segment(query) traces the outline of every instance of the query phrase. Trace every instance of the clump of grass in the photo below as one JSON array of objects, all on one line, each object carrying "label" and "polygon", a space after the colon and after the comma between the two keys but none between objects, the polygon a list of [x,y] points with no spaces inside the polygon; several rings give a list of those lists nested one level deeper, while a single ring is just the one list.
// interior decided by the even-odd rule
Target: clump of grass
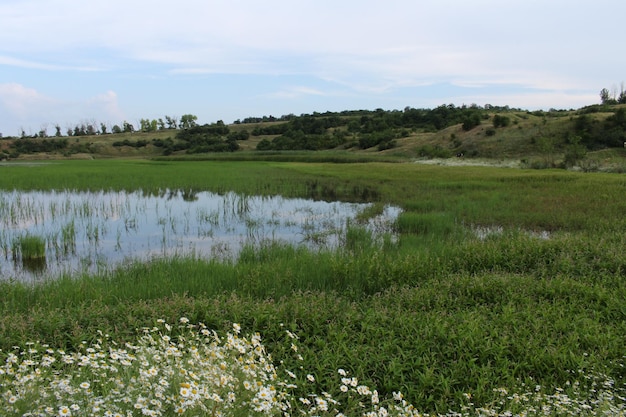
[{"label": "clump of grass", "polygon": [[45,239],[39,236],[29,234],[25,234],[15,239],[13,243],[13,247],[14,259],[19,252],[22,260],[36,260],[45,258],[45,250],[46,246]]},{"label": "clump of grass", "polygon": [[42,273],[46,268],[46,240],[40,236],[27,234],[15,238],[12,244],[12,255],[15,263],[21,261],[22,267],[34,273]]},{"label": "clump of grass", "polygon": [[76,234],[75,225],[74,221],[72,221],[62,228],[61,233],[61,240],[62,244],[63,252],[66,255],[70,253],[75,253],[76,249]]},{"label": "clump of grass", "polygon": [[415,234],[425,236],[434,236],[438,238],[446,237],[454,233],[458,228],[454,218],[448,213],[430,213],[408,212],[402,212],[396,220],[395,227],[399,233],[408,234]]},{"label": "clump of grass", "polygon": [[370,219],[374,218],[383,214],[385,209],[385,204],[381,202],[377,202],[370,205],[363,209],[355,216],[355,220],[360,224],[367,223]]},{"label": "clump of grass", "polygon": [[342,249],[352,252],[362,252],[373,249],[376,245],[373,233],[365,227],[348,224],[342,244]]}]

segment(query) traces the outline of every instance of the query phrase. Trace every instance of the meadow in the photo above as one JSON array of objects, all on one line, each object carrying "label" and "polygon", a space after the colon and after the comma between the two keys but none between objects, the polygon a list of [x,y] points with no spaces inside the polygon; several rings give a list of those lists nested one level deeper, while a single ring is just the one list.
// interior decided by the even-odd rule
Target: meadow
[{"label": "meadow", "polygon": [[[312,198],[332,201],[373,202],[372,215],[387,203],[403,208],[394,227],[399,238],[378,242],[356,221],[350,226],[339,249],[314,251],[281,243],[244,248],[235,261],[222,261],[179,257],[135,264],[99,275],[71,276],[26,285],[9,279],[0,282],[0,355],[28,357],[29,341],[71,354],[92,345],[101,346],[105,334],[120,345],[132,342],[161,321],[200,324],[225,336],[235,324],[249,334],[259,333],[274,365],[289,370],[291,396],[304,408],[308,392],[327,393],[313,398],[342,398],[358,386],[337,383],[338,369],[349,374],[387,400],[402,398],[422,412],[455,415],[572,415],[612,415],[624,413],[626,323],[625,240],[626,178],[617,174],[459,166],[443,167],[408,163],[376,162],[188,161],[96,160],[1,166],[0,188],[24,190],[153,190],[173,189]],[[313,409],[310,415],[337,415],[330,409]],[[358,399],[352,405],[345,415],[361,412]],[[297,334],[297,347],[285,338]],[[172,338],[182,337],[174,327]]]}]

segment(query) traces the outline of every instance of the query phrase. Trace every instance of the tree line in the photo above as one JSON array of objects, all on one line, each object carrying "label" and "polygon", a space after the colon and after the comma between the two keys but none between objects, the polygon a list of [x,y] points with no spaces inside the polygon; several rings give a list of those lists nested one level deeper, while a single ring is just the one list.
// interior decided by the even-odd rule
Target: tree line
[{"label": "tree line", "polygon": [[140,132],[151,132],[167,130],[187,129],[197,125],[197,116],[192,114],[185,114],[179,118],[176,116],[164,116],[164,118],[152,119],[140,119],[137,126],[125,120],[121,123],[110,126],[106,123],[93,121],[84,121],[68,127],[64,130],[59,124],[54,124],[54,133],[48,133],[48,125],[42,125],[39,131],[34,134],[27,134],[24,128],[20,129],[20,138],[39,138],[62,137],[64,136],[73,137],[127,133]]},{"label": "tree line", "polygon": [[[67,131],[67,136],[83,136],[130,132],[151,132],[167,130],[176,131],[171,137],[148,140],[143,137],[135,141],[129,136],[112,143],[116,148],[125,146],[139,148],[151,145],[162,150],[164,156],[181,151],[188,153],[219,152],[231,152],[240,149],[239,142],[253,136],[262,137],[255,149],[262,151],[289,150],[316,150],[340,148],[352,148],[385,150],[396,146],[397,140],[419,132],[436,132],[454,125],[459,125],[464,131],[470,131],[486,121],[490,122],[485,131],[486,136],[496,135],[496,129],[507,127],[512,123],[508,113],[523,111],[507,107],[445,104],[431,109],[423,109],[407,107],[402,110],[356,110],[295,115],[250,117],[235,122],[239,127],[233,131],[221,120],[214,123],[198,125],[196,115],[186,114],[179,118],[166,116],[162,119],[141,119],[137,128],[126,121],[109,129],[102,123],[97,130],[95,122],[80,123]],[[601,93],[602,104],[584,107],[577,112],[577,116],[571,118],[572,126],[569,131],[563,133],[565,142],[591,150],[607,147],[623,146],[626,141],[626,109],[610,106],[626,101],[626,92],[622,90],[620,94],[603,89]],[[44,129],[36,135],[29,137],[24,136],[11,145],[16,153],[48,152],[90,152],[89,144],[66,141],[58,124],[54,138],[49,137]],[[592,112],[614,112],[607,118],[599,121],[590,116]],[[552,108],[548,113],[541,111],[525,112],[542,118],[557,111]],[[252,123],[251,132],[240,127]],[[436,150],[425,150],[429,155]]]},{"label": "tree line", "polygon": [[[354,146],[364,149],[375,147],[379,150],[393,148],[396,144],[396,140],[405,137],[416,131],[433,132],[460,123],[463,129],[468,131],[481,124],[482,120],[489,117],[485,111],[486,107],[492,111],[496,110],[494,106],[481,107],[476,105],[458,107],[450,103],[433,109],[418,109],[407,107],[402,111],[398,110],[388,111],[381,109],[370,111],[363,110],[355,111],[295,116],[289,116],[288,121],[280,124],[257,125],[251,132],[253,136],[276,135],[273,139],[262,139],[257,146],[257,150],[306,150],[329,149],[343,145]],[[509,111],[508,107],[497,109]]]},{"label": "tree line", "polygon": [[[127,137],[112,143],[113,147],[126,147],[140,148],[151,145],[157,148],[161,148],[164,155],[168,155],[176,151],[184,151],[188,153],[223,152],[231,152],[239,149],[238,141],[249,139],[249,132],[245,129],[233,131],[221,120],[215,123],[201,125],[197,124],[197,115],[187,114],[178,119],[166,116],[165,121],[142,119],[139,128],[141,132],[152,132],[160,130],[176,129],[176,134],[165,139],[155,138],[150,141],[145,139],[131,140]],[[22,154],[49,152],[60,153],[67,155],[78,153],[90,153],[95,151],[90,143],[69,141],[67,137],[63,137],[57,125],[55,137],[49,137],[44,130],[31,137],[25,135],[11,143],[9,157],[17,157]],[[125,121],[121,126],[115,125],[110,132],[102,125],[100,131],[95,130],[95,123],[83,123],[72,129],[68,129],[68,136],[84,136],[123,133],[136,131],[133,125]],[[3,153],[5,158],[8,153]]]},{"label": "tree line", "polygon": [[150,144],[158,148],[161,148],[164,155],[169,155],[177,151],[184,151],[189,154],[215,152],[233,152],[240,148],[238,141],[249,139],[249,134],[246,129],[234,132],[221,120],[215,123],[209,124],[199,125],[195,123],[195,119],[192,119],[193,123],[185,124],[177,132],[173,138],[169,137],[165,139],[153,139],[150,142],[144,139],[133,141],[126,139],[114,142],[113,146],[117,147],[126,146],[137,148],[144,147]]}]

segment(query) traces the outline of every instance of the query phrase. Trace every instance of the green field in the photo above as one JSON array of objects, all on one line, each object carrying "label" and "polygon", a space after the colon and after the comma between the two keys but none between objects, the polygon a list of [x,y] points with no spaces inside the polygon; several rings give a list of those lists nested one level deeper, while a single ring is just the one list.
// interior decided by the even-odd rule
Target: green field
[{"label": "green field", "polygon": [[[7,280],[0,283],[0,356],[35,340],[68,351],[80,350],[83,342],[93,343],[101,331],[120,341],[132,341],[140,328],[153,326],[159,318],[175,324],[181,316],[224,333],[238,322],[246,333],[260,332],[267,350],[288,369],[299,369],[297,398],[311,388],[304,375],[315,376],[314,388],[341,397],[336,370],[345,369],[388,399],[398,389],[418,410],[431,413],[461,412],[469,394],[476,407],[499,408],[502,390],[521,394],[540,386],[548,393],[556,389],[582,400],[594,396],[593,374],[612,382],[603,388],[622,394],[609,402],[624,407],[626,336],[626,236],[626,177],[616,174],[463,166],[437,166],[412,163],[374,162],[331,163],[326,162],[126,160],[58,161],[29,165],[9,163],[0,167],[0,189],[148,190],[185,189],[349,201],[366,201],[396,205],[404,209],[395,226],[398,236],[379,245],[355,222],[339,250],[314,252],[281,244],[245,249],[234,263],[180,258],[133,265],[99,276],[68,277],[29,285]],[[299,335],[298,352],[304,361],[297,361],[285,345],[285,328]],[[514,409],[517,400],[504,397],[505,406]]]}]

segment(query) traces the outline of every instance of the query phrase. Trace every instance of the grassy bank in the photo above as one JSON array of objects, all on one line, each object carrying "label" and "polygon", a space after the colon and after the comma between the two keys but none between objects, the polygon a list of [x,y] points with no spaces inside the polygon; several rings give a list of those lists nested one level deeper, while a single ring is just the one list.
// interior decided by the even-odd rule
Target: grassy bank
[{"label": "grassy bank", "polygon": [[[318,389],[331,391],[338,368],[345,369],[387,397],[399,389],[420,410],[443,412],[460,407],[469,392],[475,404],[492,404],[499,399],[498,387],[521,391],[538,385],[572,391],[572,382],[594,372],[603,372],[623,388],[626,327],[626,294],[623,222],[625,180],[622,176],[472,167],[437,167],[408,164],[356,164],[245,162],[80,161],[42,165],[1,167],[0,187],[97,189],[176,188],[354,200],[370,199],[401,206],[405,210],[396,224],[400,239],[377,246],[356,226],[340,251],[315,253],[278,244],[244,250],[236,262],[214,262],[197,259],[174,259],[134,265],[100,276],[75,277],[33,284],[1,283],[0,348],[6,352],[28,341],[38,341],[73,351],[84,341],[95,341],[98,329],[123,341],[131,341],[139,328],[153,325],[158,318],[175,322],[182,316],[224,332],[235,322],[250,332],[260,331],[273,357],[284,359],[287,369],[305,369],[297,376],[304,382],[306,372],[314,375]],[[283,343],[285,328],[298,334],[302,363],[296,362]]]}]

